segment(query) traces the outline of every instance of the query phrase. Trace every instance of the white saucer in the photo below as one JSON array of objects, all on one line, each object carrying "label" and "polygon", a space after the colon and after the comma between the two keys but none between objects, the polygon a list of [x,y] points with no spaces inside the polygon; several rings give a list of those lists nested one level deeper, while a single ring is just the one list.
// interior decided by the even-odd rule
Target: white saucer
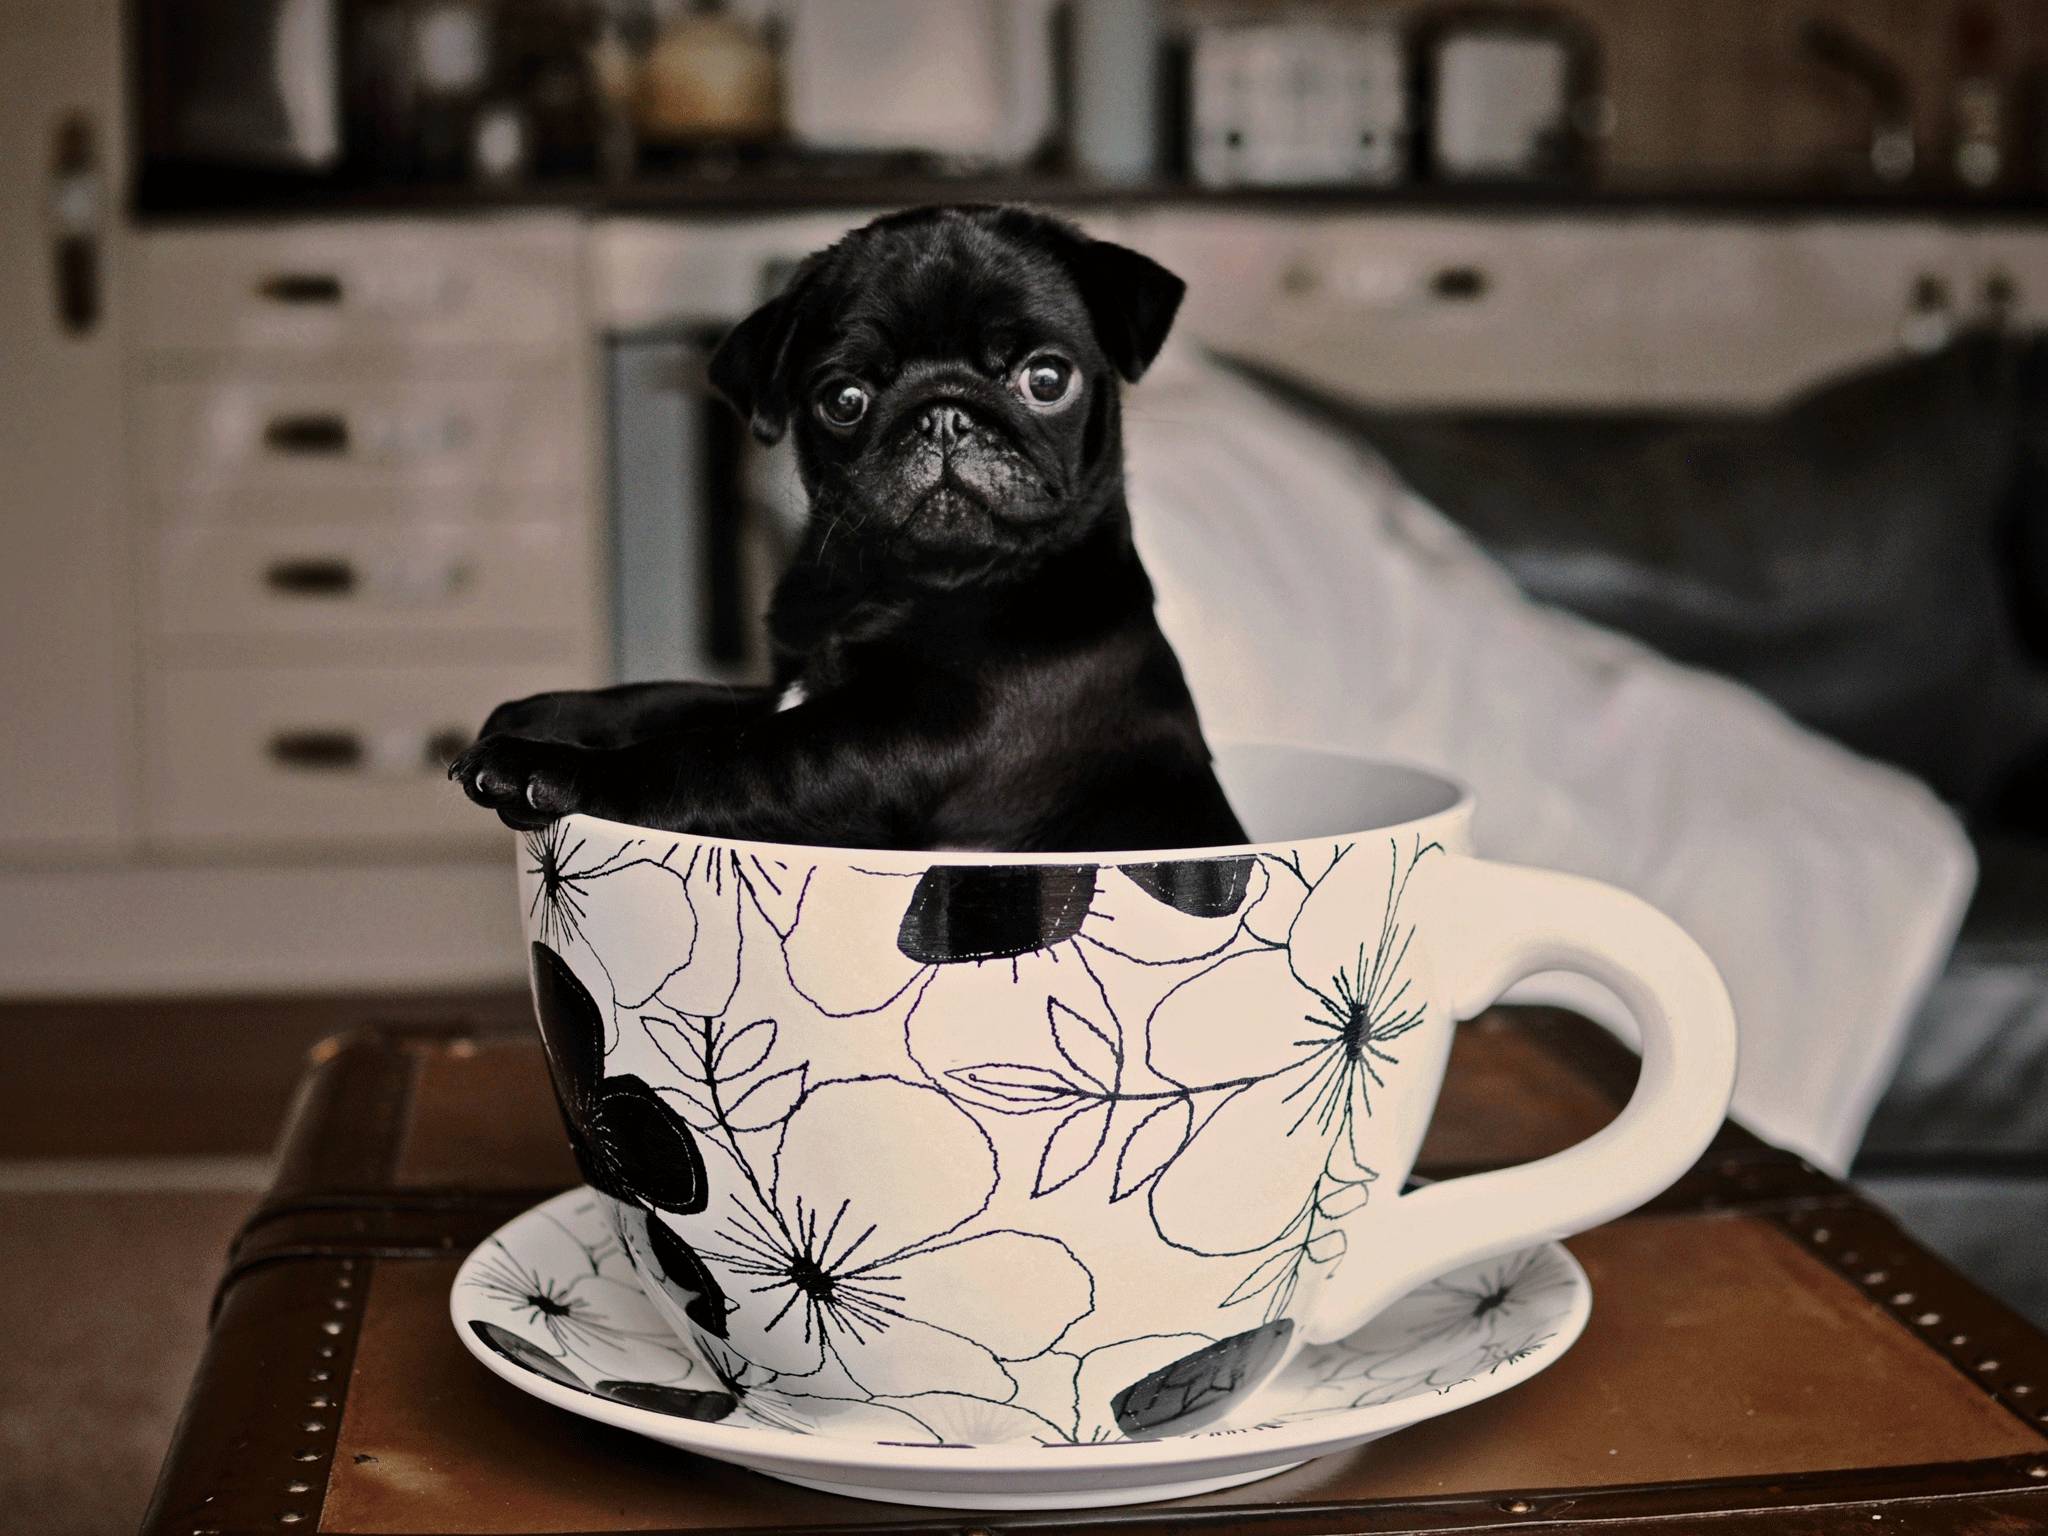
[{"label": "white saucer", "polygon": [[1196,1494],[1249,1482],[1494,1396],[1547,1368],[1576,1341],[1590,1313],[1591,1289],[1583,1270],[1561,1245],[1544,1244],[1447,1275],[1415,1291],[1342,1343],[1306,1351],[1256,1400],[1257,1421],[1157,1439],[1083,1438],[1039,1438],[1013,1438],[1002,1406],[943,1394],[853,1402],[753,1386],[673,1336],[641,1290],[597,1196],[579,1188],[555,1197],[508,1223],[469,1256],[451,1289],[451,1315],[463,1344],[492,1371],[524,1392],[579,1415],[807,1487],[886,1502],[974,1509],[1052,1509],[1126,1504]]}]

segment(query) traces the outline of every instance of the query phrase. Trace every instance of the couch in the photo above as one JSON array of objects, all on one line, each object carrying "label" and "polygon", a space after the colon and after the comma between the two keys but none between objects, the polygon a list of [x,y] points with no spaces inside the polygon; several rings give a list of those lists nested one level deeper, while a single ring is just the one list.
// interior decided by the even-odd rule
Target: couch
[{"label": "couch", "polygon": [[1855,1176],[1921,1235],[2039,1323],[2048,1324],[2048,339],[1969,333],[1936,354],[1878,362],[1760,415],[1449,414],[1370,410],[1317,397],[1267,375],[1259,383],[1359,437],[1502,564],[1527,594],[1638,638],[1673,658],[1742,680],[1804,724],[1920,777],[1964,816],[1980,859],[1979,883],[1952,959],[1923,1005],[1855,1166]]}]

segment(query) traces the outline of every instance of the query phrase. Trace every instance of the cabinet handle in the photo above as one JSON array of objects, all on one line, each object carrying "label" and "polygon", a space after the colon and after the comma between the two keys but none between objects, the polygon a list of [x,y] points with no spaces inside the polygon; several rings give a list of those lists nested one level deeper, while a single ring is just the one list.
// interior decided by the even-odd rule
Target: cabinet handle
[{"label": "cabinet handle", "polygon": [[354,731],[307,729],[276,732],[268,742],[268,753],[274,761],[288,768],[305,771],[352,771],[361,767],[365,758],[364,743]]},{"label": "cabinet handle", "polygon": [[314,272],[287,272],[270,275],[257,283],[256,290],[260,297],[275,303],[294,306],[328,306],[341,304],[344,294],[343,283],[337,274]]},{"label": "cabinet handle", "polygon": [[2003,330],[2010,325],[2018,308],[2020,295],[2018,283],[2011,273],[2003,268],[1995,268],[1984,277],[1981,293],[1982,307],[1989,325],[1994,329]]},{"label": "cabinet handle", "polygon": [[1898,331],[1899,343],[1905,351],[1923,355],[1937,351],[1948,344],[1957,329],[1953,290],[1945,276],[1934,272],[1922,272],[1914,279]]},{"label": "cabinet handle", "polygon": [[60,325],[70,336],[85,336],[95,329],[102,310],[101,207],[104,194],[93,125],[83,114],[73,114],[57,125],[50,165],[49,203],[56,306]]},{"label": "cabinet handle", "polygon": [[1442,267],[1432,275],[1429,285],[1432,296],[1440,300],[1455,302],[1471,302],[1483,298],[1490,289],[1492,279],[1484,269],[1468,265]]},{"label": "cabinet handle", "polygon": [[327,557],[311,557],[280,560],[272,563],[263,574],[266,584],[278,592],[293,596],[338,596],[350,594],[357,586],[358,576],[354,567],[345,560]]},{"label": "cabinet handle", "polygon": [[401,733],[375,735],[370,741],[354,730],[313,728],[278,731],[267,742],[268,756],[280,766],[293,771],[320,773],[369,773],[381,777],[407,777],[417,771],[439,781],[451,761],[474,739],[469,728],[446,724],[415,739]]},{"label": "cabinet handle", "polygon": [[338,414],[317,413],[276,417],[264,428],[264,443],[272,451],[289,455],[333,455],[346,453],[350,446],[350,433],[346,418]]}]

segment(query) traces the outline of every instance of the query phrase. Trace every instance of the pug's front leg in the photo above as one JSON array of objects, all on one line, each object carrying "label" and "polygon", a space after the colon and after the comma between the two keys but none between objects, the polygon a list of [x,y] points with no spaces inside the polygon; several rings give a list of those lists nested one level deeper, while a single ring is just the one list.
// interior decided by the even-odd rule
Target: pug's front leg
[{"label": "pug's front leg", "polygon": [[718,732],[693,732],[614,747],[598,747],[498,733],[481,738],[450,764],[449,774],[475,803],[495,811],[506,825],[522,831],[539,829],[567,814],[584,814],[644,827],[720,835],[723,826],[700,824],[697,780],[707,764],[730,761],[733,745]]},{"label": "pug's front leg", "polygon": [[943,786],[963,771],[960,753],[934,749],[934,742],[961,742],[978,707],[972,686],[929,684],[848,691],[765,715],[735,730],[701,730],[655,737],[612,749],[499,734],[485,737],[458,758],[449,770],[470,796],[516,828],[528,831],[575,812],[646,827],[718,837],[858,846],[916,846]]},{"label": "pug's front leg", "polygon": [[590,690],[571,690],[543,693],[498,705],[485,721],[478,738],[503,735],[593,747],[619,747],[652,737],[694,729],[733,728],[774,710],[779,690],[763,686],[739,686],[697,682],[644,682]]},{"label": "pug's front leg", "polygon": [[[538,695],[497,707],[476,741],[451,762],[448,772],[475,803],[497,812],[506,825],[530,831],[567,814],[578,812],[677,830],[674,775],[663,770],[687,751],[691,738],[732,732],[775,710],[776,689],[692,683],[656,683]],[[654,753],[629,750],[652,740]]]}]

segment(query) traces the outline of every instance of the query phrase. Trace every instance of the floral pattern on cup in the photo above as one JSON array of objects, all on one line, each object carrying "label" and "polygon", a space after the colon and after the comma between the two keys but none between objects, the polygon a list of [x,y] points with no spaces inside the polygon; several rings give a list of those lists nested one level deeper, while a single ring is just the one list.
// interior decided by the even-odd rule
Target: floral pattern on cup
[{"label": "floral pattern on cup", "polygon": [[[1175,1433],[1222,1411],[1279,1358],[1301,1284],[1336,1271],[1378,1176],[1369,1128],[1375,1100],[1402,1070],[1404,1038],[1426,1015],[1402,907],[1411,875],[1437,848],[1418,839],[1333,843],[1319,856],[1262,854],[1129,865],[933,865],[911,872],[790,863],[680,838],[640,835],[607,842],[572,820],[527,837],[534,989],[549,1065],[585,1178],[615,1206],[611,1241],[673,1328],[719,1360],[715,1389],[801,1421],[828,1402],[908,1412],[931,1433],[1084,1442]],[[1038,1200],[1091,1203],[1105,1242],[1161,1244],[1205,1292],[1216,1327],[1156,1333],[1134,1318],[1098,1316],[1095,1261],[1031,1217]],[[976,1275],[1028,1276],[1023,1303],[991,1304]],[[1252,1170],[1256,1197],[1212,1200],[1222,1160],[1236,1185]]]}]

